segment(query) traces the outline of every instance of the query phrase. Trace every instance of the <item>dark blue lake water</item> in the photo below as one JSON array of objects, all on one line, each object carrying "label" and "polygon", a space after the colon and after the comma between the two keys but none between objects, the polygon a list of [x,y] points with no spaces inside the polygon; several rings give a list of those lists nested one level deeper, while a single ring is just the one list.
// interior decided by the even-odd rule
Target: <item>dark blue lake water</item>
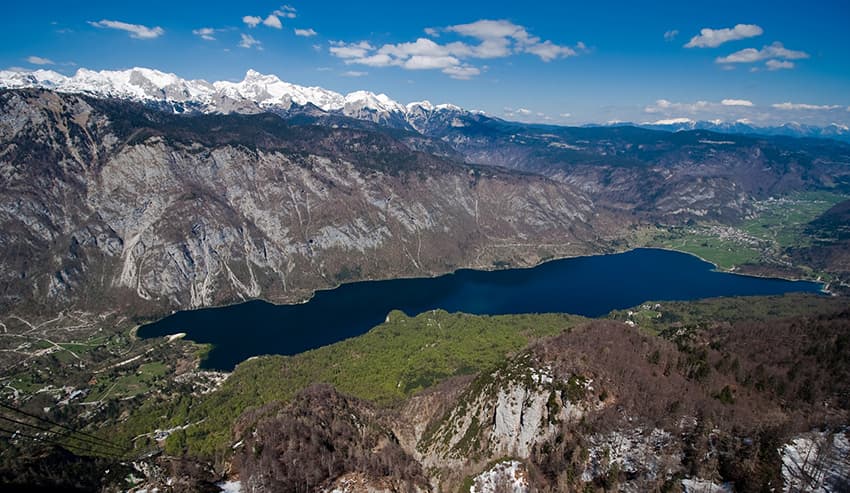
[{"label": "dark blue lake water", "polygon": [[319,292],[307,303],[294,305],[274,305],[259,300],[225,307],[177,312],[157,322],[141,327],[137,333],[146,339],[185,331],[189,340],[215,345],[202,367],[210,369],[231,370],[238,363],[252,356],[264,354],[295,354],[361,334],[382,322],[390,310],[399,309],[411,316],[433,309],[480,314],[502,314],[563,312],[593,317],[651,300],[686,300],[721,296],[766,295],[794,292],[817,292],[822,288],[818,283],[752,277],[716,272],[710,264],[688,254],[655,249],[638,249],[626,253],[556,260],[532,268],[489,271],[461,270],[441,277],[358,282]]}]

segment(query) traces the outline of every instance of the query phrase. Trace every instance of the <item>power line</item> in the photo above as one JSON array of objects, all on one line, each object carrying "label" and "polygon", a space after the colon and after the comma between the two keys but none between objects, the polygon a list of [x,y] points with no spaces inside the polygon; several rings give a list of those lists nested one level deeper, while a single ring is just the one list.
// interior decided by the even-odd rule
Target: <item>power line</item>
[{"label": "power line", "polygon": [[111,448],[115,450],[125,451],[123,449],[119,449],[105,441],[99,441],[73,436],[73,434],[69,433],[62,434],[51,429],[5,416],[0,415],[0,420],[7,421],[16,424],[30,427],[46,432],[51,433],[71,439],[77,440],[81,442],[86,443],[91,447],[92,445],[97,446]]},{"label": "power line", "polygon": [[43,422],[50,424],[69,431],[73,433],[88,437],[93,439],[110,445],[122,451],[127,451],[127,448],[98,436],[84,432],[76,430],[70,427],[36,415],[30,413],[4,403],[0,401],[0,407],[10,410],[37,420]]},{"label": "power line", "polygon": [[[8,430],[0,427],[0,433],[5,433],[9,434],[9,439],[16,437],[21,437],[40,442],[48,445],[52,445],[70,449],[77,449],[78,452],[83,453],[87,451],[87,450],[80,446],[71,444],[67,444],[45,437],[40,437],[36,435],[32,435],[16,430]],[[120,460],[123,457],[112,453],[103,453],[102,455],[112,459]]]}]

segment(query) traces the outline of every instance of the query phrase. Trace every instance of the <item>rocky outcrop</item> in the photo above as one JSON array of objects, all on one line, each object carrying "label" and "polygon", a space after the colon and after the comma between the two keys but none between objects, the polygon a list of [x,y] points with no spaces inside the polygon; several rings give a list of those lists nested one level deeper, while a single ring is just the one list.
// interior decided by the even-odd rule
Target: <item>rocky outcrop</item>
[{"label": "rocky outcrop", "polygon": [[783,491],[788,492],[847,491],[850,487],[850,442],[847,429],[834,432],[813,431],[793,438],[780,449],[782,464]]}]

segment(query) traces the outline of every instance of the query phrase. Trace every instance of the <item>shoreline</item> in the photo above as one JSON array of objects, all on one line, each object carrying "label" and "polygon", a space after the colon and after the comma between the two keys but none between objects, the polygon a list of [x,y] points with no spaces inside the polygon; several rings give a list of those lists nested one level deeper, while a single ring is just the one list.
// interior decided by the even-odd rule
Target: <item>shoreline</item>
[{"label": "shoreline", "polygon": [[348,282],[340,282],[328,287],[318,288],[311,291],[309,295],[296,301],[284,302],[274,301],[262,297],[238,300],[225,303],[194,308],[172,309],[169,314],[146,323],[137,325],[134,332],[143,327],[160,321],[178,312],[224,308],[250,302],[258,301],[277,306],[297,305],[309,303],[319,293],[325,291],[332,291],[344,285],[395,280],[432,279],[456,274],[461,271],[489,272],[533,269],[550,262],[565,260],[625,254],[639,249],[667,251],[691,256],[712,266],[712,270],[716,272],[752,278],[784,280],[790,282],[807,282],[821,285],[820,293],[831,295],[835,294],[827,289],[828,283],[814,279],[796,278],[779,275],[763,275],[738,272],[720,267],[715,263],[694,253],[669,247],[639,245],[607,252],[562,256],[554,256],[527,266],[520,266],[504,268],[494,268],[489,266],[475,267],[461,267],[448,272],[429,275],[419,275],[377,278],[366,278]]},{"label": "shoreline", "polygon": [[764,279],[777,279],[792,282],[809,282],[823,285],[821,292],[828,294],[834,294],[825,288],[829,283],[815,279],[797,278],[779,275],[764,275],[738,272],[734,270],[721,268],[717,264],[694,253],[669,247],[653,246],[647,246],[645,247],[638,247],[631,249],[641,248],[662,250],[686,254],[692,256],[713,266],[715,271],[729,274]]}]

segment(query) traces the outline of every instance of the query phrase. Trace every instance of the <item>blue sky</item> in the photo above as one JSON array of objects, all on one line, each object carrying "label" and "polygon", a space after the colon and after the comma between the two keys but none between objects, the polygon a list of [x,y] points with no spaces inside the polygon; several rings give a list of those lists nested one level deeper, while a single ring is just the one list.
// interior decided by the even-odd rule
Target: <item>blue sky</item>
[{"label": "blue sky", "polygon": [[452,103],[511,119],[571,124],[617,120],[644,122],[676,118],[737,120],[746,119],[762,124],[790,121],[818,124],[850,122],[850,1],[770,2],[382,2],[186,2],[153,0],[142,2],[20,2],[6,4],[0,26],[0,67],[47,68],[71,75],[77,68],[116,69],[143,66],[175,73],[184,78],[241,80],[249,67],[301,85],[317,85],[344,93],[360,89],[382,92],[403,103],[421,99]]}]

